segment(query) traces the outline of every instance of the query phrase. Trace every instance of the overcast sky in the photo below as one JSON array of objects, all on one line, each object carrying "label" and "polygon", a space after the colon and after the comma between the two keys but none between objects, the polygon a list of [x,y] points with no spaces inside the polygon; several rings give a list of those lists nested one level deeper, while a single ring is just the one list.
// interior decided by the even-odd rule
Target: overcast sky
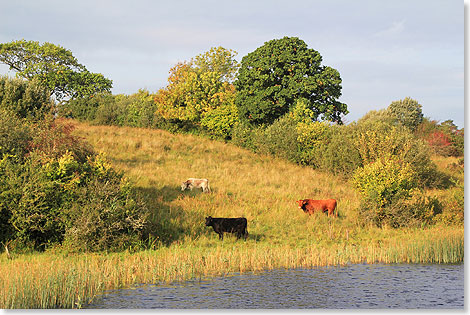
[{"label": "overcast sky", "polygon": [[[185,61],[218,45],[238,52],[237,61],[269,40],[290,36],[298,37],[322,55],[323,63],[338,70],[342,79],[342,102],[346,103],[350,112],[345,118],[347,122],[355,121],[369,111],[385,108],[393,101],[410,97],[422,104],[424,116],[440,121],[452,119],[460,128],[464,127],[464,1],[450,0],[281,0],[232,0],[147,1],[143,0],[115,1],[88,0],[76,1],[56,0],[16,1],[0,0],[0,43],[21,39],[55,43],[71,50],[77,60],[91,71],[101,73],[113,81],[113,94],[132,94],[143,88],[153,92],[167,85],[168,70],[179,61]],[[6,66],[0,64],[0,74],[11,73]]]}]

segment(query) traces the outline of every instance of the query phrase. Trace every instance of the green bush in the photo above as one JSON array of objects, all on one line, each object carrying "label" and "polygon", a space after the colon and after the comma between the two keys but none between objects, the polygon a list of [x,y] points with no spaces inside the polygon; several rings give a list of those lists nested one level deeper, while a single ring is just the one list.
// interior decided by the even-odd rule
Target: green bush
[{"label": "green bush", "polygon": [[200,123],[203,128],[207,131],[212,138],[218,138],[227,140],[232,137],[232,130],[234,126],[238,121],[238,112],[236,107],[233,102],[222,104],[218,107],[206,112],[202,115]]},{"label": "green bush", "polygon": [[108,94],[98,94],[91,97],[81,98],[75,98],[64,104],[59,107],[59,116],[63,117],[76,119],[80,121],[87,121],[92,122],[96,117],[96,113],[99,106],[104,103],[106,99],[113,99],[112,95]]},{"label": "green bush", "polygon": [[332,126],[330,129],[328,141],[327,145],[323,145],[321,151],[319,149],[315,155],[317,160],[317,164],[319,168],[334,174],[349,178],[357,168],[363,166],[363,162],[354,141],[353,135],[351,132],[352,127],[346,126]]},{"label": "green bush", "polygon": [[400,124],[408,128],[413,132],[423,120],[422,106],[415,100],[407,97],[405,99],[397,101],[392,102],[387,109],[387,111],[391,117],[392,117]]},{"label": "green bush", "polygon": [[258,141],[258,134],[263,134],[263,127],[252,127],[238,121],[233,127],[232,136],[232,142],[236,145],[250,150],[256,153],[259,145]]},{"label": "green bush", "polygon": [[416,174],[409,163],[403,162],[392,156],[386,156],[355,170],[352,180],[353,184],[358,190],[364,198],[381,207],[390,205],[395,198],[401,199],[405,199],[409,197],[413,189],[417,187]]},{"label": "green bush", "polygon": [[105,181],[95,178],[89,181],[86,186],[79,187],[75,193],[76,197],[70,208],[63,210],[66,217],[66,228],[64,236],[64,245],[69,249],[82,251],[121,250],[139,245],[143,237],[143,230],[147,223],[148,209],[133,189],[131,185],[117,176]]},{"label": "green bush", "polygon": [[287,115],[280,118],[263,130],[263,132],[258,131],[256,138],[257,140],[257,151],[263,154],[268,154],[294,162],[299,162],[299,146],[297,140],[297,123]]},{"label": "green bush", "polygon": [[386,225],[393,228],[410,227],[423,227],[423,226],[435,223],[435,218],[441,214],[443,207],[439,200],[435,197],[426,197],[422,195],[410,200],[401,199],[397,198],[392,202],[384,207],[379,207],[370,203],[363,201],[361,205],[361,209],[367,209],[362,217],[364,221],[374,223],[378,226],[382,226]]},{"label": "green bush", "polygon": [[134,127],[141,127],[148,128],[154,126],[154,120],[156,108],[156,105],[154,101],[154,96],[145,90],[140,90],[136,93],[123,98],[127,101],[122,103],[127,103],[125,113],[124,125]]},{"label": "green bush", "polygon": [[96,110],[95,116],[94,123],[101,125],[109,125],[124,126],[125,116],[126,113],[121,101],[124,97],[123,95],[118,96],[110,95],[102,95],[100,100],[99,105]]},{"label": "green bush", "polygon": [[39,82],[34,80],[30,81],[17,78],[10,78],[7,76],[0,76],[0,108],[8,110],[14,113],[19,117],[24,118],[31,118],[35,119],[42,118],[47,113],[52,111],[52,104],[49,93],[47,91]]},{"label": "green bush", "polygon": [[28,147],[32,137],[32,133],[30,125],[24,122],[13,113],[12,111],[0,108],[0,158],[8,155],[18,161],[22,160],[29,149]]},{"label": "green bush", "polygon": [[409,163],[416,174],[418,181],[418,185],[423,188],[426,187],[432,187],[436,185],[438,180],[435,176],[439,176],[435,164],[431,162],[429,148],[421,139],[417,139],[408,129],[402,126],[397,126],[382,120],[369,120],[362,123],[350,126],[354,143],[360,155],[363,164],[371,163],[385,156],[395,156],[400,160]]},{"label": "green bush", "polygon": [[8,111],[0,109],[0,212],[0,242],[12,240],[19,247],[42,250],[50,246],[65,244],[71,250],[117,250],[137,244],[142,238],[148,212],[146,205],[131,185],[124,180],[122,174],[114,170],[104,156],[93,152],[90,146],[71,134],[71,127],[57,119],[46,119],[34,124],[10,115]]}]

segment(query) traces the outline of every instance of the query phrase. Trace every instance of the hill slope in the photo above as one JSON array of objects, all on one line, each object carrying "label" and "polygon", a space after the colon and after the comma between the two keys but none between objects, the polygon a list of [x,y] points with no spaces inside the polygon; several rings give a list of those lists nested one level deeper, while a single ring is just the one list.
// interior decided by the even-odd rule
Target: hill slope
[{"label": "hill slope", "polygon": [[[204,217],[210,215],[216,217],[246,217],[248,221],[249,241],[265,241],[272,245],[277,244],[299,247],[353,245],[377,243],[386,244],[403,238],[410,242],[410,232],[431,236],[431,230],[441,235],[438,227],[429,230],[413,229],[381,229],[371,226],[363,227],[359,221],[359,197],[348,182],[336,177],[269,156],[261,156],[230,144],[190,135],[176,135],[160,130],[123,127],[97,126],[75,122],[76,133],[86,138],[97,150],[105,152],[115,167],[124,171],[146,195],[154,215],[153,219],[156,225],[155,232],[163,243],[169,244],[177,240],[199,240],[200,245],[207,241],[217,242],[217,235],[204,225]],[[310,217],[298,208],[295,201],[303,198],[322,199],[333,198],[338,200],[339,219],[329,218],[320,214]],[[190,177],[209,178],[212,194],[203,194],[199,190],[182,192],[180,188],[181,182]]]},{"label": "hill slope", "polygon": [[[92,126],[75,122],[77,134],[87,139],[97,150],[105,152],[114,166],[124,171],[149,197],[157,217],[163,217],[187,231],[181,231],[193,237],[207,234],[204,225],[204,217],[210,215],[228,217],[243,216],[248,219],[250,235],[258,239],[283,240],[293,238],[297,241],[311,237],[314,220],[303,213],[297,206],[296,200],[308,198],[317,199],[333,198],[338,200],[338,210],[341,218],[329,222],[341,222],[343,226],[352,229],[356,222],[354,211],[358,205],[358,198],[349,184],[335,177],[268,156],[260,156],[235,146],[190,135],[176,135],[160,130],[130,128],[126,127]],[[212,194],[203,194],[198,190],[182,192],[180,188],[181,183],[189,177],[209,178]]]}]

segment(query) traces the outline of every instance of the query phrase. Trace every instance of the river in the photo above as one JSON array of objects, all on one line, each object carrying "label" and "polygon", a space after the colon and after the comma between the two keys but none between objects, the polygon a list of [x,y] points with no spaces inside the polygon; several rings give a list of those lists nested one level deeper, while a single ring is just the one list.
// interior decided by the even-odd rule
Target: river
[{"label": "river", "polygon": [[323,267],[311,269],[272,270],[253,274],[235,274],[224,277],[217,277],[210,280],[194,280],[181,283],[136,286],[130,289],[112,290],[102,295],[84,308],[131,309],[139,308],[146,309],[309,309],[315,308],[329,309],[464,309],[464,265],[382,264],[356,264],[345,266]]}]

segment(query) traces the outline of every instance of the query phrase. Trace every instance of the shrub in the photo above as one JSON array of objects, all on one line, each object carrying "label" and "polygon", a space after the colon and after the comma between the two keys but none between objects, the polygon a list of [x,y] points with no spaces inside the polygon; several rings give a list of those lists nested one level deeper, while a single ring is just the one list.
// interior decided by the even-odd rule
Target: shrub
[{"label": "shrub", "polygon": [[[103,155],[94,153],[88,145],[71,134],[71,127],[58,120],[46,120],[41,123],[31,124],[12,116],[7,116],[4,110],[0,110],[0,128],[9,128],[10,133],[0,132],[0,142],[4,149],[0,158],[0,241],[15,240],[16,244],[24,247],[43,250],[49,246],[65,243],[70,249],[83,250],[117,250],[136,243],[140,240],[146,221],[148,210],[130,184],[124,181],[121,173],[115,171]],[[93,227],[95,232],[89,232]]]},{"label": "shrub", "polygon": [[349,126],[334,126],[330,128],[328,144],[324,146],[322,150],[315,155],[318,161],[319,168],[335,174],[349,178],[357,168],[363,166],[363,162],[354,141],[354,136],[352,133],[352,128]]},{"label": "shrub", "polygon": [[432,121],[425,117],[422,122],[415,131],[415,135],[423,140],[428,144],[435,154],[446,156],[463,156],[464,152],[464,129],[458,129],[451,119],[439,124],[437,121]]},{"label": "shrub", "polygon": [[49,93],[41,86],[39,82],[34,80],[30,81],[17,78],[10,78],[7,76],[0,76],[0,108],[6,109],[14,113],[19,117],[24,118],[32,118],[37,119],[42,118],[44,114],[49,113],[52,109],[52,104]]},{"label": "shrub", "polygon": [[386,210],[395,202],[402,199],[408,199],[411,195],[412,190],[417,186],[416,175],[409,163],[403,162],[392,156],[386,156],[357,169],[354,173],[352,180],[353,185],[360,193],[363,201],[361,211],[365,214],[364,217],[379,226],[383,224],[387,216]]},{"label": "shrub", "polygon": [[421,195],[412,200],[399,199],[383,208],[383,214],[382,225],[387,225],[394,228],[407,227],[420,227],[433,223],[433,218],[442,212],[442,205],[436,197],[426,197]]},{"label": "shrub", "polygon": [[417,101],[407,97],[405,99],[397,101],[392,102],[387,109],[390,116],[394,118],[402,125],[408,128],[412,131],[414,131],[423,119],[422,107]]},{"label": "shrub", "polygon": [[42,157],[42,161],[46,163],[51,160],[56,160],[60,158],[65,154],[69,152],[80,163],[86,162],[87,158],[95,154],[91,146],[80,138],[71,134],[74,128],[72,124],[66,122],[60,119],[55,119],[51,117],[48,117],[34,126],[34,132],[29,143],[28,148],[29,152],[33,152]]},{"label": "shrub", "polygon": [[156,110],[156,105],[154,101],[154,96],[149,93],[148,91],[140,89],[137,93],[127,96],[125,98],[127,102],[125,113],[125,118],[123,124],[127,126],[136,127],[144,127],[146,128],[154,126],[154,114]]},{"label": "shrub", "polygon": [[117,95],[117,96],[106,94],[101,96],[99,105],[96,110],[95,118],[93,123],[104,125],[111,125],[122,126],[125,120],[125,109],[120,102],[124,97],[123,95]]},{"label": "shrub", "polygon": [[143,236],[143,230],[147,222],[148,210],[145,205],[127,181],[123,181],[117,175],[105,181],[94,178],[85,186],[78,188],[75,201],[65,212],[67,226],[64,236],[64,245],[70,249],[83,251],[120,250],[138,245]]},{"label": "shrub", "polygon": [[388,205],[396,198],[408,198],[415,187],[417,188],[416,175],[409,163],[399,161],[398,159],[391,156],[387,156],[376,160],[376,161],[356,170],[353,176],[353,184],[366,199],[381,207]]},{"label": "shrub", "polygon": [[24,157],[28,150],[29,143],[32,138],[32,133],[30,125],[24,122],[11,111],[0,107],[0,159],[8,155],[9,157],[19,161],[23,160]]},{"label": "shrub", "polygon": [[297,123],[287,115],[278,119],[261,132],[261,130],[258,131],[257,139],[258,147],[257,151],[261,153],[283,158],[293,162],[299,162],[299,148],[297,140],[298,135],[297,132]]},{"label": "shrub", "polygon": [[322,163],[322,152],[328,147],[329,135],[329,127],[325,122],[307,121],[301,121],[296,124],[296,141],[298,142],[300,149],[300,154],[299,161],[303,164],[312,166],[318,168]]},{"label": "shrub", "polygon": [[80,121],[87,121],[92,122],[96,117],[96,113],[98,108],[104,103],[106,99],[113,99],[112,95],[108,94],[98,94],[93,96],[80,98],[76,98],[71,100],[65,104],[60,105],[59,110],[59,116],[63,117],[76,119]]},{"label": "shrub", "polygon": [[200,122],[202,127],[207,131],[212,138],[219,138],[229,140],[232,136],[232,131],[235,125],[238,121],[238,113],[237,108],[232,101],[228,103],[224,103],[218,107],[206,112],[203,114]]},{"label": "shrub", "polygon": [[429,149],[420,139],[416,139],[408,129],[401,126],[396,126],[384,121],[369,121],[364,123],[353,125],[351,133],[363,163],[365,165],[385,156],[395,156],[400,160],[409,163],[416,174],[419,187],[431,187],[437,185],[437,181],[438,173],[435,164],[431,162]]}]

